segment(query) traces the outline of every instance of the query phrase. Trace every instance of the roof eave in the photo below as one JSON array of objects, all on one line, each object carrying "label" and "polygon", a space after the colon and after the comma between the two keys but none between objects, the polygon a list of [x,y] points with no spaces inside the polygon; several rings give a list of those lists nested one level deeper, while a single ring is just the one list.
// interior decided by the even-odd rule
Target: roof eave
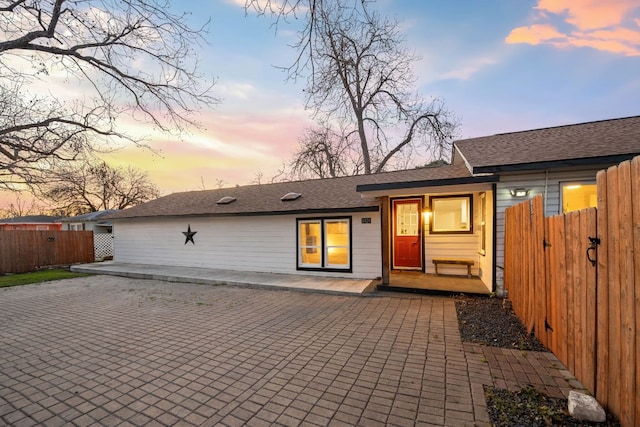
[{"label": "roof eave", "polygon": [[551,161],[536,162],[515,164],[501,165],[474,166],[472,170],[473,174],[489,173],[512,172],[538,170],[566,167],[595,165],[614,164],[629,160],[640,154],[640,153],[624,154],[605,156],[582,158],[567,159]]},{"label": "roof eave", "polygon": [[141,219],[160,218],[173,218],[196,217],[227,217],[250,216],[272,216],[311,214],[355,213],[360,212],[376,212],[380,209],[378,205],[369,206],[338,208],[304,209],[281,211],[267,211],[245,212],[213,213],[181,214],[153,215],[138,216],[111,218],[112,221]]},{"label": "roof eave", "polygon": [[472,184],[497,182],[499,177],[491,175],[477,177],[473,176],[469,177],[414,181],[407,181],[386,183],[366,184],[361,184],[356,187],[356,191],[361,193],[385,190],[407,189],[427,187],[437,187],[455,185]]}]

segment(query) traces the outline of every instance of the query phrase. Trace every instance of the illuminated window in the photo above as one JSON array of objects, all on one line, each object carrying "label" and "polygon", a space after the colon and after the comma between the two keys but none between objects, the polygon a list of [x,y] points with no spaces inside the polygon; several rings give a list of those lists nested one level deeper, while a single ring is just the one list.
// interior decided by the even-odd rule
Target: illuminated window
[{"label": "illuminated window", "polygon": [[351,238],[350,226],[351,222],[350,218],[330,218],[326,219],[298,219],[298,269],[307,269],[350,270]]},{"label": "illuminated window", "polygon": [[472,195],[462,195],[460,196],[431,197],[430,201],[431,207],[431,213],[430,233],[472,233]]},{"label": "illuminated window", "polygon": [[411,203],[401,204],[399,203],[395,205],[396,213],[396,236],[419,236],[420,224],[419,225],[420,216],[418,210],[418,203]]},{"label": "illuminated window", "polygon": [[481,236],[480,237],[481,246],[480,253],[482,255],[486,255],[486,234],[487,212],[487,200],[486,193],[480,193],[480,200],[480,232]]},{"label": "illuminated window", "polygon": [[562,203],[562,213],[583,209],[590,207],[597,207],[597,185],[592,182],[575,182],[571,183],[561,183]]}]

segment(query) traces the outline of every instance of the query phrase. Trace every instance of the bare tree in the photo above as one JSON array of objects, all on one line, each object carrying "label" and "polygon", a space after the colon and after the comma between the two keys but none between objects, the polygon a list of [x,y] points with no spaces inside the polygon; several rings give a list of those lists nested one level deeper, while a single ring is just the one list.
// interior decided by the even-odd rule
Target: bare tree
[{"label": "bare tree", "polygon": [[110,166],[104,162],[75,163],[59,169],[50,175],[51,182],[40,187],[40,197],[51,203],[55,210],[70,215],[74,215],[108,209],[122,209],[151,200],[159,196],[159,190],[149,179],[146,173],[132,167],[122,168]]},{"label": "bare tree", "polygon": [[118,140],[141,142],[143,137],[123,130],[120,120],[127,118],[150,124],[158,130],[179,132],[194,124],[192,113],[201,105],[215,101],[208,93],[211,86],[198,74],[196,48],[202,41],[203,28],[191,28],[183,15],[172,13],[168,1],[158,0],[8,0],[0,3],[0,97],[0,188],[11,189],[21,184],[37,183],[41,177],[40,172],[49,168],[48,161],[70,160]]},{"label": "bare tree", "polygon": [[362,174],[362,157],[354,147],[350,140],[343,135],[335,133],[329,126],[323,127],[309,128],[299,140],[299,145],[291,163],[292,174],[299,179],[312,178],[324,178]]},{"label": "bare tree", "polygon": [[45,211],[42,206],[39,205],[36,200],[30,198],[24,199],[20,193],[16,192],[14,201],[9,203],[4,209],[0,209],[0,218],[6,218],[21,217],[31,215],[44,215]]},{"label": "bare tree", "polygon": [[448,156],[456,124],[440,99],[425,99],[416,93],[412,66],[419,58],[402,46],[404,41],[396,21],[383,18],[370,8],[368,0],[358,0],[346,3],[333,0],[291,0],[281,3],[247,0],[246,6],[276,17],[276,22],[291,13],[306,11],[307,25],[300,33],[296,47],[300,56],[288,69],[290,78],[295,78],[309,70],[306,90],[306,107],[311,109],[315,118],[322,123],[337,123],[342,128],[352,128],[344,137],[358,141],[364,173],[380,172],[392,166],[399,157],[408,158],[410,153],[427,151],[430,157],[440,158]]}]

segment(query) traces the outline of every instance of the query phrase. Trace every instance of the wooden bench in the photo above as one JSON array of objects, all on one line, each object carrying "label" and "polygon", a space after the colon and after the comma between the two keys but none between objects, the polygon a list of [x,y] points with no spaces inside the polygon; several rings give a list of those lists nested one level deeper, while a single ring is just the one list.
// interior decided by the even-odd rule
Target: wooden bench
[{"label": "wooden bench", "polygon": [[435,274],[438,275],[438,264],[464,265],[468,266],[467,267],[467,277],[471,277],[471,268],[474,264],[473,260],[464,259],[444,258],[434,258],[432,261],[435,266]]}]

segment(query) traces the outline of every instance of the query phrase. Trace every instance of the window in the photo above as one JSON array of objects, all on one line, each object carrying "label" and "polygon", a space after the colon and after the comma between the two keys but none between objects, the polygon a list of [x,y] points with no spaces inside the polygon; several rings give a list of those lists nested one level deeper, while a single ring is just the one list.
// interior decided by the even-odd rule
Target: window
[{"label": "window", "polygon": [[472,233],[472,195],[461,195],[459,196],[453,196],[431,197],[430,200],[432,216],[431,214],[430,233]]},{"label": "window", "polygon": [[562,203],[562,213],[565,213],[590,207],[597,207],[597,185],[592,182],[574,182],[572,183],[561,183]]},{"label": "window", "polygon": [[396,236],[419,236],[420,226],[419,222],[420,218],[420,215],[418,211],[419,207],[419,202],[410,203],[399,203],[395,204],[396,214]]},{"label": "window", "polygon": [[69,226],[69,230],[74,231],[82,231],[83,229],[83,224],[81,223],[70,223]]},{"label": "window", "polygon": [[299,219],[297,223],[298,245],[298,269],[350,270],[351,266],[351,218],[328,218],[326,219]]},{"label": "window", "polygon": [[481,214],[480,223],[480,234],[481,232],[480,240],[481,244],[480,253],[482,256],[486,255],[486,226],[487,216],[486,212],[487,206],[486,207],[487,201],[486,193],[480,193],[480,204],[481,202],[480,211],[480,216]]}]

